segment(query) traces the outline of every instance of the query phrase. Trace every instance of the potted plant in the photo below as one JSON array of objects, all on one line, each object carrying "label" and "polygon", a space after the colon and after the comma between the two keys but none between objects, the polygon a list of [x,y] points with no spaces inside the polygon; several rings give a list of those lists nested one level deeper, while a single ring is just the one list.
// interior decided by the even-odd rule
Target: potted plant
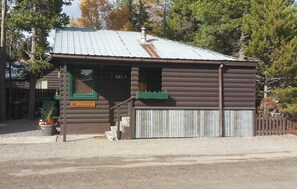
[{"label": "potted plant", "polygon": [[39,125],[41,129],[42,135],[46,136],[53,135],[56,133],[56,124],[54,123],[53,116],[53,112],[55,111],[55,107],[52,105],[50,105],[43,108],[40,108],[41,118],[43,118],[39,121]]}]

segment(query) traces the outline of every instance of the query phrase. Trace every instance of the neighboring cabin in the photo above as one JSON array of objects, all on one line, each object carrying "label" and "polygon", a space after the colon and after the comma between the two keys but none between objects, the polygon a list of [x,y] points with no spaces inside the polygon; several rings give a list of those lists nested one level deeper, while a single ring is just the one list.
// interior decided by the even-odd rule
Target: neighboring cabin
[{"label": "neighboring cabin", "polygon": [[126,138],[159,138],[182,137],[229,136],[254,136],[255,118],[255,86],[256,62],[240,61],[235,58],[192,46],[145,34],[144,29],[141,33],[135,32],[115,31],[69,28],[63,28],[56,31],[52,56],[54,64],[60,67],[60,106],[62,129],[67,128],[67,133],[81,134],[86,133],[100,133],[110,130],[110,125],[115,125],[117,109],[109,109],[125,100],[120,109],[120,116],[130,116],[130,127],[124,129],[122,135]]},{"label": "neighboring cabin", "polygon": [[[47,73],[41,78],[37,80],[36,85],[36,89],[57,89],[57,91],[60,87],[59,70],[59,68],[53,68],[53,70],[52,70]],[[29,82],[23,78],[12,78],[11,82],[7,77],[5,83],[7,89],[8,88],[11,86],[11,87],[17,89],[29,89]]]},{"label": "neighboring cabin", "polygon": [[[5,81],[6,93],[6,106],[7,118],[18,119],[23,118],[21,117],[26,117],[28,110],[29,88],[29,82],[24,78],[23,78],[18,74],[14,74],[12,79],[8,79],[8,74],[7,72]],[[36,101],[35,112],[39,111],[39,108],[44,104],[42,103],[46,100],[54,101],[53,96],[58,92],[60,88],[59,69],[57,67],[45,73],[43,77],[37,80],[35,89],[36,95]],[[15,108],[16,103],[20,107]],[[59,102],[56,102],[58,108]]]}]

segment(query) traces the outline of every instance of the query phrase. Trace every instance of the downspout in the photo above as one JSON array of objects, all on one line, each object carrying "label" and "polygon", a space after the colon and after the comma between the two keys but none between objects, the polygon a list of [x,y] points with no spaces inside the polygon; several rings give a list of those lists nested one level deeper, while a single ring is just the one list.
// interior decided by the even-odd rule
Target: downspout
[{"label": "downspout", "polygon": [[223,126],[224,122],[223,115],[223,70],[224,64],[221,64],[219,67],[219,125],[220,137],[223,137],[224,135]]}]

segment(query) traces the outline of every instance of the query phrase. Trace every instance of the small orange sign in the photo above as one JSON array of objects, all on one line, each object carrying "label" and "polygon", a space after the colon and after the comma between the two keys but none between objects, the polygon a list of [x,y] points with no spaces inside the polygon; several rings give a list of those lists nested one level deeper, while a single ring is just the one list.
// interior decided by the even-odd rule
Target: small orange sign
[{"label": "small orange sign", "polygon": [[86,107],[93,108],[96,106],[96,102],[94,101],[71,101],[70,104],[71,107],[76,108],[82,108]]}]

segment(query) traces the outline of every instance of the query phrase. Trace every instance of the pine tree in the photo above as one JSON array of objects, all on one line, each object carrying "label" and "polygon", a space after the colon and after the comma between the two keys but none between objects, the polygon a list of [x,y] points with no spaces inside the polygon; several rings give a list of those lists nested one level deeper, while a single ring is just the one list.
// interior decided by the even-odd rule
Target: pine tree
[{"label": "pine tree", "polygon": [[291,78],[290,73],[294,73],[294,66],[296,59],[297,25],[296,21],[297,15],[297,9],[294,5],[294,1],[282,0],[252,0],[250,14],[245,15],[244,22],[244,31],[251,37],[245,48],[247,55],[254,57],[260,60],[259,69],[260,67],[259,75],[267,79],[263,80],[276,80],[275,85],[280,84],[280,79],[283,78],[289,82],[287,79]]},{"label": "pine tree", "polygon": [[194,37],[193,44],[203,47],[211,49],[218,52],[239,57],[243,60],[242,56],[244,57],[241,46],[244,42],[246,38],[242,33],[243,21],[243,16],[248,13],[250,4],[250,0],[240,0],[236,1],[232,0],[219,0],[209,1],[199,0],[194,3],[192,7],[195,17],[195,19],[199,21],[198,30]]},{"label": "pine tree", "polygon": [[191,8],[193,4],[197,0],[175,0],[171,6],[171,7],[168,14],[169,14],[166,20],[166,36],[171,39],[181,41],[188,43],[193,43],[195,34],[197,32],[198,28],[198,22],[195,17],[193,9]]},{"label": "pine tree", "polygon": [[244,59],[244,52],[241,45],[244,44],[247,36],[243,35],[242,29],[243,21],[243,16],[248,12],[250,4],[250,0],[240,0],[236,1],[232,0],[216,0],[212,1],[198,0],[175,0],[171,8],[167,22],[168,29],[167,30],[167,35],[172,39],[176,39],[193,45],[202,47],[226,54],[241,57],[239,58]]},{"label": "pine tree", "polygon": [[297,113],[297,100],[293,93],[297,91],[297,84],[296,80],[297,72],[297,25],[296,21],[297,17],[297,10],[294,4],[294,1],[284,0],[252,0],[251,3],[250,13],[244,16],[244,32],[250,36],[249,41],[245,47],[247,55],[254,57],[260,60],[258,68],[258,79],[257,84],[260,92],[263,91],[267,95],[270,91],[275,99],[279,101],[282,104],[283,108],[282,112],[292,118]]},{"label": "pine tree", "polygon": [[296,23],[297,13],[297,9],[293,5],[293,1],[281,0],[252,0],[251,5],[250,14],[245,15],[244,22],[244,32],[250,36],[250,39],[245,48],[247,55],[256,58],[260,60],[258,71],[259,84],[265,85],[269,87],[276,87],[280,85],[289,85],[294,77],[294,61],[296,61],[296,41],[297,27]]},{"label": "pine tree", "polygon": [[25,52],[20,55],[24,55],[18,58],[21,62],[27,63],[29,72],[30,80],[30,90],[28,112],[28,118],[31,119],[34,117],[35,107],[35,89],[36,77],[41,76],[44,70],[49,68],[50,64],[45,59],[45,52],[49,50],[49,45],[46,39],[50,30],[54,28],[59,27],[68,23],[69,19],[65,13],[61,13],[63,5],[67,5],[71,2],[63,0],[49,0],[45,1],[35,0],[18,0],[9,15],[8,24],[11,30],[16,30],[25,31],[30,33],[30,43],[20,44],[20,47],[24,47]]}]

